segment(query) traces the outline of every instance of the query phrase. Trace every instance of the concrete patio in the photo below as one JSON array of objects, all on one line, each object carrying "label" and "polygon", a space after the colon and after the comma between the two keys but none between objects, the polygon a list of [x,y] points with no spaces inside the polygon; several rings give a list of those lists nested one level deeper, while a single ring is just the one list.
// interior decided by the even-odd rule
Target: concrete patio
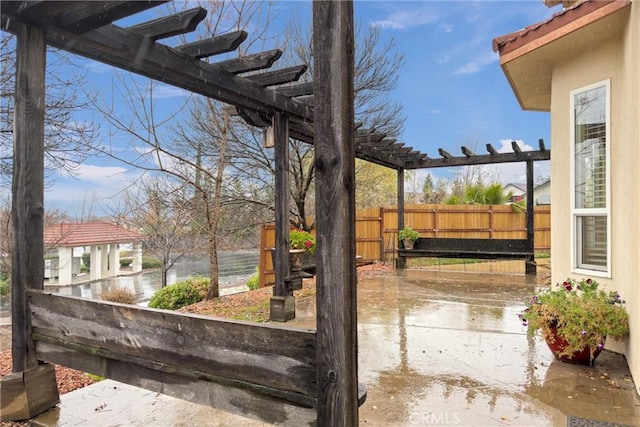
[{"label": "concrete patio", "polygon": [[[624,356],[606,351],[600,355],[593,368],[557,362],[541,340],[527,336],[517,317],[525,298],[533,292],[537,279],[518,274],[506,274],[493,271],[458,272],[433,269],[410,269],[374,275],[360,280],[358,286],[359,362],[359,378],[367,387],[368,399],[360,409],[360,424],[376,426],[437,425],[484,426],[548,426],[619,425],[640,426],[640,399],[635,391]],[[112,381],[104,381],[61,396],[59,407],[33,420],[33,425],[54,426],[90,425],[95,426],[146,425],[187,426],[256,426],[264,424]],[[313,297],[297,301],[297,318],[288,325],[304,328],[314,328],[315,306]],[[488,267],[476,266],[467,269],[483,270]]]}]

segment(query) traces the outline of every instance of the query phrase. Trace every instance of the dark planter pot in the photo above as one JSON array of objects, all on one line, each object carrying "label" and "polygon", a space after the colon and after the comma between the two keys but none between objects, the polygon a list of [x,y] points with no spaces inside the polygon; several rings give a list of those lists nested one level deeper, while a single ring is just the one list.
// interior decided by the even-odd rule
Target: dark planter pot
[{"label": "dark planter pot", "polygon": [[555,325],[551,325],[550,328],[553,338],[553,342],[549,339],[546,340],[547,345],[557,359],[563,362],[584,365],[591,366],[604,347],[604,341],[593,353],[593,358],[591,358],[591,349],[587,346],[580,351],[574,352],[571,356],[560,355],[567,346],[568,344],[566,340],[560,336],[559,336]]},{"label": "dark planter pot", "polygon": [[299,272],[302,268],[303,262],[303,258],[306,251],[301,249],[291,249],[289,252],[289,263],[291,272]]}]

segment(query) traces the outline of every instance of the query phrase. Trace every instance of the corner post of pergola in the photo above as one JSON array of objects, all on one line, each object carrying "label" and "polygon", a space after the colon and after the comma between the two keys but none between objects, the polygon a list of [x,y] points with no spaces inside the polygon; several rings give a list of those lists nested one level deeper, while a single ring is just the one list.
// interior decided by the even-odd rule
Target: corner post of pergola
[{"label": "corner post of pergola", "polygon": [[273,294],[270,300],[270,320],[284,322],[295,318],[295,300],[287,281],[289,274],[289,165],[288,119],[283,113],[275,112],[273,116],[273,133],[275,149],[275,185],[276,189],[275,196],[275,254],[274,267],[276,276]]},{"label": "corner post of pergola", "polygon": [[535,247],[534,236],[535,236],[534,223],[534,164],[533,160],[526,160],[527,198],[527,222],[526,226],[527,230],[527,249],[531,254],[525,262],[525,275],[536,275],[537,271],[534,252]]},{"label": "corner post of pergola", "polygon": [[[404,214],[405,210],[404,201],[404,168],[397,169],[397,226],[398,234],[404,227]],[[396,260],[396,267],[401,269],[406,268],[406,260],[404,257],[398,256]],[[398,246],[400,243],[398,239],[396,239]]]},{"label": "corner post of pergola", "polygon": [[317,246],[316,251],[317,295],[317,400],[317,426],[358,426],[358,371],[357,314],[355,250],[355,145],[353,88],[354,66],[354,29],[352,1],[337,2],[313,1],[314,88],[315,102],[314,112],[315,142]]},{"label": "corner post of pergola", "polygon": [[11,286],[12,290],[12,373],[0,379],[0,395],[1,421],[28,419],[53,407],[60,402],[53,365],[39,362],[36,358],[35,343],[32,339],[27,297],[27,289],[43,289],[44,283],[44,135],[46,51],[45,32],[38,28],[18,23],[17,40],[16,85],[15,106],[12,208],[13,242]]}]

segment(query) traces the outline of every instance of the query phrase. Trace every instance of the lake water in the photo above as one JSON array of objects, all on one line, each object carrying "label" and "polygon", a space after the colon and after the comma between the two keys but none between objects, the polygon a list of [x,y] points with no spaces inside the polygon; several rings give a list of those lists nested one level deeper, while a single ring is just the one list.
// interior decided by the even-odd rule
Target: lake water
[{"label": "lake water", "polygon": [[[124,275],[119,277],[87,283],[76,284],[68,286],[48,286],[45,281],[45,291],[81,297],[99,299],[103,291],[126,288],[134,292],[140,302],[148,301],[151,297],[161,286],[161,270],[143,271],[139,274]],[[220,290],[221,294],[242,290],[248,279],[256,270],[259,260],[259,253],[255,251],[222,251],[218,253],[219,260]],[[206,254],[199,256],[186,256],[180,259],[168,272],[167,283],[172,284],[190,277],[198,275],[207,277],[209,273],[209,262]],[[10,318],[10,299],[3,297],[0,301],[0,323],[5,322]]]}]

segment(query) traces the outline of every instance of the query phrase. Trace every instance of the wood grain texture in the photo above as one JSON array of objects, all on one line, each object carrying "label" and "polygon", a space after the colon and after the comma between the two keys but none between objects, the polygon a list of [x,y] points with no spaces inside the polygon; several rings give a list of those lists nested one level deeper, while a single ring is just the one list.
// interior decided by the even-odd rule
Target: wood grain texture
[{"label": "wood grain texture", "polygon": [[149,38],[156,40],[182,34],[188,33],[194,31],[199,23],[205,18],[207,13],[206,9],[197,6],[196,8],[162,17],[140,24],[128,27],[126,29]]},{"label": "wood grain texture", "polygon": [[353,101],[354,47],[353,3],[349,1],[337,2],[315,1],[313,5],[313,43],[315,58],[314,78],[316,199],[317,245],[316,253],[317,271],[317,314],[318,426],[358,426],[358,388],[355,241],[354,117]]},{"label": "wood grain texture", "polygon": [[289,231],[290,227],[289,218],[289,152],[288,129],[288,121],[286,117],[276,112],[273,117],[273,123],[275,147],[275,161],[276,165],[275,178],[276,191],[275,198],[275,222],[276,226],[275,237],[275,247],[276,257],[274,266],[276,278],[274,289],[274,296],[285,297],[290,295],[285,282],[285,278],[289,272],[289,257],[288,255],[290,246],[289,237]]},{"label": "wood grain texture", "polygon": [[44,125],[45,103],[45,33],[40,29],[18,24],[17,45],[15,112],[13,159],[12,215],[13,237],[12,270],[12,330],[13,372],[24,371],[37,365],[34,344],[30,337],[30,327],[26,292],[29,288],[42,290],[44,281],[43,234],[44,200]]},{"label": "wood grain texture", "polygon": [[[235,322],[113,303],[101,302],[31,290],[29,297],[34,336],[38,341],[47,342],[68,349],[68,355],[63,358],[65,366],[74,367],[72,354],[91,354],[105,359],[118,360],[137,366],[170,373],[197,372],[216,378],[237,383],[253,384],[257,387],[314,397],[316,393],[315,367],[316,349],[314,332],[240,322]],[[43,346],[38,346],[38,358],[42,360],[53,359],[53,354],[43,352]]]}]

